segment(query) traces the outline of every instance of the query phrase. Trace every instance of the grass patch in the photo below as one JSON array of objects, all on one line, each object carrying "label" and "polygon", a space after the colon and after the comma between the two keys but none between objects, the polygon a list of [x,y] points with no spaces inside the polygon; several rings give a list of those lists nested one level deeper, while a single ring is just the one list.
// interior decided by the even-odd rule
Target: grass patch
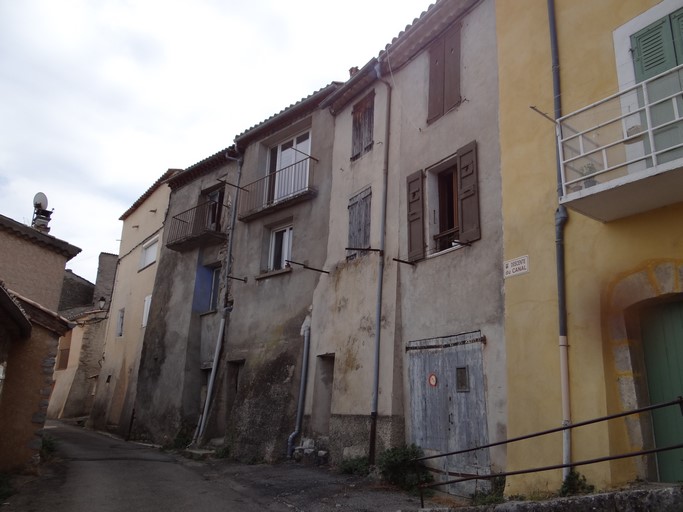
[{"label": "grass patch", "polygon": [[215,450],[214,455],[216,458],[223,459],[228,458],[230,454],[230,447],[226,445],[220,447]]},{"label": "grass patch", "polygon": [[561,497],[585,494],[589,494],[595,492],[595,487],[587,483],[586,477],[573,469],[572,468],[563,482],[560,492]]},{"label": "grass patch", "polygon": [[41,439],[41,446],[39,452],[41,461],[46,462],[51,460],[54,458],[57,448],[57,440],[49,435],[44,434]]},{"label": "grass patch", "polygon": [[15,493],[15,491],[11,484],[11,479],[9,475],[4,473],[0,473],[0,501],[4,500],[9,497]]},{"label": "grass patch", "polygon": [[496,477],[491,479],[491,488],[487,491],[477,491],[471,495],[472,505],[476,506],[487,505],[493,505],[502,503],[506,501],[504,494],[505,484],[505,477],[501,476]]},{"label": "grass patch", "polygon": [[364,456],[359,456],[357,457],[349,458],[342,461],[339,467],[340,471],[344,474],[348,474],[360,476],[367,476],[371,470],[368,458]]}]

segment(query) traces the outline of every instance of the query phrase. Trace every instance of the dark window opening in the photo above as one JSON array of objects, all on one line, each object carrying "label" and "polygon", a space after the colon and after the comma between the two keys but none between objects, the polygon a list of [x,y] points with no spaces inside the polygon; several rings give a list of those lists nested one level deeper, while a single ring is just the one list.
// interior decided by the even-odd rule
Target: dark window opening
[{"label": "dark window opening", "polygon": [[465,365],[465,367],[456,367],[456,392],[469,392],[470,388],[469,387],[469,376],[468,369]]},{"label": "dark window opening", "polygon": [[358,158],[363,154],[369,151],[373,145],[374,113],[374,91],[369,94],[353,107],[352,116],[352,160]]}]

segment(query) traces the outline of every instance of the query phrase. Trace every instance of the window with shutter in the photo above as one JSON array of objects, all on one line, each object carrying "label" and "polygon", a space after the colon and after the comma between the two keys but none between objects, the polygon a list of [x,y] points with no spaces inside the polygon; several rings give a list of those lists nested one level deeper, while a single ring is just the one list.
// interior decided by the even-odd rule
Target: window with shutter
[{"label": "window with shutter", "polygon": [[657,75],[683,63],[683,8],[673,13],[640,30],[631,36],[631,48],[634,62],[636,81],[640,82]]},{"label": "window with shutter", "polygon": [[[427,223],[429,230],[429,240],[434,240],[429,252],[436,253],[481,239],[479,203],[478,174],[476,143],[474,141],[459,149],[455,154],[427,170],[428,204],[429,217]],[[423,241],[425,225],[423,218],[423,209],[425,205],[423,200],[421,172],[408,177],[409,258],[413,259],[425,256]],[[418,250],[418,236],[420,240],[421,253]]]},{"label": "window with shutter", "polygon": [[460,25],[455,25],[433,42],[429,49],[429,90],[427,123],[431,123],[461,103],[460,79]]},{"label": "window with shutter", "polygon": [[359,255],[365,254],[365,251],[360,251],[356,249],[370,248],[371,205],[371,188],[368,188],[350,198],[348,207],[349,215],[348,247],[355,250],[348,250],[347,259],[353,259]]},{"label": "window with shutter", "polygon": [[374,115],[374,98],[375,94],[373,90],[352,108],[352,153],[351,160],[356,159],[371,149],[373,145]]}]

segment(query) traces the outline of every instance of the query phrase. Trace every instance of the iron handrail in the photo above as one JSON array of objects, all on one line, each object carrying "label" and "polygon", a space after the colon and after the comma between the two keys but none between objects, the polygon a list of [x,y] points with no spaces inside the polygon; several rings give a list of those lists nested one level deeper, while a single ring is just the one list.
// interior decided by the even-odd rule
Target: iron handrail
[{"label": "iron handrail", "polygon": [[241,216],[246,216],[256,211],[290,199],[308,191],[311,189],[313,167],[310,163],[311,161],[318,162],[315,158],[309,156],[249,183],[242,188],[249,194],[242,197],[239,206],[239,212]]},{"label": "iron handrail", "polygon": [[412,459],[417,476],[421,502],[424,508],[423,489],[473,480],[485,480],[498,477],[511,476],[567,468],[632,457],[676,449],[683,448],[683,443],[665,447],[656,448],[580,461],[576,461],[566,464],[561,464],[506,472],[481,475],[468,475],[454,480],[432,483],[420,483],[420,466],[430,469],[421,463],[426,460],[452,456],[529,439],[618,418],[650,411],[675,405],[679,406],[683,416],[683,395],[673,400],[596,418],[520,436],[488,444],[441,454],[425,456]]}]

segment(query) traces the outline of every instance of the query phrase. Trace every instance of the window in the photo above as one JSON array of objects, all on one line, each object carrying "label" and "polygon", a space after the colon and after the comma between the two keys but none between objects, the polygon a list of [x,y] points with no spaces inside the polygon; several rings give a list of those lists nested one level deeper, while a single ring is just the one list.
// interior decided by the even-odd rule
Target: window
[{"label": "window", "polygon": [[456,392],[470,392],[469,383],[469,377],[468,366],[462,367],[456,367]]},{"label": "window", "polygon": [[65,370],[68,366],[68,362],[70,354],[70,350],[72,331],[69,331],[65,336],[60,338],[59,343],[58,353],[56,363],[55,370]]},{"label": "window", "polygon": [[158,246],[158,238],[155,238],[143,244],[140,265],[140,270],[150,265],[156,261]]},{"label": "window", "polygon": [[142,322],[141,326],[145,327],[147,326],[150,309],[151,305],[151,302],[152,294],[145,296],[143,310]]},{"label": "window", "polygon": [[434,42],[429,49],[430,68],[429,73],[429,93],[427,122],[431,123],[456,106],[461,103],[460,86],[460,24],[451,27]]},{"label": "window", "polygon": [[[458,150],[455,155],[432,169],[428,170],[429,186],[429,233],[433,242],[429,243],[431,252],[439,252],[464,243],[469,243],[481,238],[479,211],[478,175],[476,152],[476,142],[472,142]],[[408,176],[407,183],[408,259],[413,260],[424,258],[425,254],[424,232],[425,202],[423,190],[423,172],[419,171]]]},{"label": "window", "polygon": [[[353,196],[349,201],[348,212],[349,210],[349,222],[348,247],[356,249],[361,248],[370,248],[371,203],[371,188],[368,188]],[[347,259],[354,259],[360,251],[352,250],[347,254]]]},{"label": "window", "polygon": [[285,261],[291,259],[292,239],[293,230],[292,226],[288,226],[271,230],[268,270],[271,271],[282,269],[289,265]]},{"label": "window", "polygon": [[631,36],[631,47],[634,61],[636,80],[638,82],[648,79],[683,63],[683,9],[679,9],[671,14],[644,28]]},{"label": "window", "polygon": [[205,210],[204,214],[205,222],[205,229],[213,231],[220,231],[221,227],[221,216],[223,208],[224,194],[224,187],[203,192],[200,201],[204,206]]},{"label": "window", "polygon": [[268,172],[269,177],[268,184],[268,203],[285,199],[308,188],[308,177],[311,142],[310,137],[310,132],[305,132],[299,135],[270,148]]},{"label": "window", "polygon": [[116,328],[116,335],[117,337],[121,337],[123,336],[124,326],[124,320],[125,308],[121,308],[118,312]]},{"label": "window", "polygon": [[212,275],[211,290],[209,306],[209,311],[215,311],[218,309],[219,299],[220,275],[221,267],[216,267],[212,269]]},{"label": "window", "polygon": [[352,160],[357,158],[372,148],[373,144],[374,112],[374,98],[375,94],[374,91],[369,94],[353,107],[352,116]]}]

